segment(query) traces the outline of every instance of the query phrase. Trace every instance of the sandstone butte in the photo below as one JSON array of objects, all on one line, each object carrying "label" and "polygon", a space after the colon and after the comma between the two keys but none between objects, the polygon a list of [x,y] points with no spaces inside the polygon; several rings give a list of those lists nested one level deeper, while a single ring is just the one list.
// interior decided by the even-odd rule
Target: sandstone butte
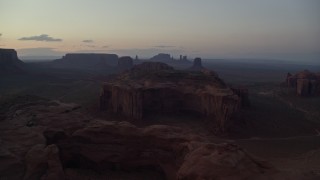
[{"label": "sandstone butte", "polygon": [[233,121],[242,106],[248,104],[248,91],[245,89],[236,89],[228,87],[214,72],[204,69],[197,71],[192,71],[176,70],[172,67],[164,63],[156,62],[146,62],[135,66],[130,70],[120,74],[114,79],[107,82],[103,85],[102,92],[100,98],[100,104],[101,110],[105,110],[111,113],[121,115],[138,120],[143,120],[146,114],[166,114],[182,112],[191,112],[196,113],[202,116],[212,124],[214,128],[220,131],[225,131],[226,127]]},{"label": "sandstone butte", "polygon": [[313,73],[307,70],[305,70],[293,75],[289,73],[287,75],[286,82],[288,87],[295,88],[296,90],[297,95],[302,96],[315,96],[320,95],[320,73]]},{"label": "sandstone butte", "polygon": [[24,63],[18,58],[17,53],[14,49],[1,49],[0,47],[0,74],[3,73],[24,73],[23,67],[24,65]]}]

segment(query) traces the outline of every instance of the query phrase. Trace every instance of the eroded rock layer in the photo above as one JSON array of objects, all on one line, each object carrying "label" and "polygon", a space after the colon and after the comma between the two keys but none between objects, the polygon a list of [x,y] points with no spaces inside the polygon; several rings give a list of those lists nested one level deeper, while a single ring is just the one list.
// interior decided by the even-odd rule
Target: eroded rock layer
[{"label": "eroded rock layer", "polygon": [[242,94],[247,92],[229,88],[215,73],[207,70],[199,71],[181,71],[175,70],[171,67],[163,63],[151,63],[149,62],[134,66],[129,72],[121,74],[113,81],[104,84],[101,96],[101,109],[117,114],[121,114],[134,119],[143,119],[146,114],[151,113],[163,113],[193,112],[207,118],[220,130],[224,131],[225,127],[231,121],[233,117],[239,110],[243,102],[248,99],[242,100],[245,95]]},{"label": "eroded rock layer", "polygon": [[313,73],[307,70],[305,70],[294,75],[293,75],[289,73],[288,72],[286,80],[288,87],[295,88],[296,90],[297,95],[302,96],[311,96],[320,95],[320,73]]}]

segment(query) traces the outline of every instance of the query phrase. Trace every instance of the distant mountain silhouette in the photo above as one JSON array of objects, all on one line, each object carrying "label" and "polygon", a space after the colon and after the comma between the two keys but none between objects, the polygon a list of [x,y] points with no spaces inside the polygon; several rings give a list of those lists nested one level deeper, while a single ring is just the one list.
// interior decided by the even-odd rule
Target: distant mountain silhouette
[{"label": "distant mountain silhouette", "polygon": [[170,55],[170,54],[161,53],[157,55],[156,55],[149,59],[153,61],[163,62],[172,61],[173,60]]},{"label": "distant mountain silhouette", "polygon": [[53,63],[53,67],[60,68],[90,69],[102,69],[108,67],[116,67],[118,63],[118,55],[114,54],[105,54],[85,53],[79,53],[75,54],[67,54],[60,59],[54,60]]},{"label": "distant mountain silhouette", "polygon": [[14,49],[0,49],[0,74],[5,73],[5,74],[10,73],[23,73],[24,71],[23,69],[24,63],[18,58],[17,53]]}]

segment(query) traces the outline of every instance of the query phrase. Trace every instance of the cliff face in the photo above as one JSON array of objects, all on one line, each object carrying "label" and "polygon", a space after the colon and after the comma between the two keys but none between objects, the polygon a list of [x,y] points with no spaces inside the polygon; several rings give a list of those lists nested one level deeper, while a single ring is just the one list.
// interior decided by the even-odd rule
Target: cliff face
[{"label": "cliff face", "polygon": [[115,54],[95,54],[87,53],[89,54],[84,53],[81,53],[77,54],[67,54],[61,59],[56,60],[53,62],[55,67],[60,68],[69,68],[90,69],[97,69],[112,66],[114,67],[117,66],[118,60],[118,56]]},{"label": "cliff face", "polygon": [[320,95],[320,76],[319,72],[318,74],[307,71],[309,70],[305,70],[294,75],[293,75],[289,73],[288,72],[286,80],[287,84],[288,87],[295,88],[296,90],[297,95],[302,96],[311,96]]},{"label": "cliff face", "polygon": [[137,65],[130,71],[121,75],[111,82],[104,84],[100,100],[101,110],[106,110],[112,113],[123,115],[135,119],[143,119],[146,114],[163,113],[191,112],[199,114],[209,120],[219,130],[224,131],[227,124],[232,123],[233,117],[239,110],[245,100],[244,96],[244,92],[236,91],[226,86],[222,80],[217,77],[214,73],[203,72],[177,71],[171,67],[163,63],[145,63]]},{"label": "cliff face", "polygon": [[0,73],[20,73],[24,72],[23,69],[23,67],[24,63],[20,60],[18,59],[17,52],[13,49],[0,49]]}]

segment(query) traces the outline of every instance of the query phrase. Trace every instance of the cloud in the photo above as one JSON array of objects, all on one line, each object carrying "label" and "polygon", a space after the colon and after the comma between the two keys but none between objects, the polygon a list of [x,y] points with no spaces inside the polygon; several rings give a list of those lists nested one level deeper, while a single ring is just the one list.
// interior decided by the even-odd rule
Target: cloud
[{"label": "cloud", "polygon": [[93,43],[95,41],[91,40],[84,40],[81,42],[88,43]]},{"label": "cloud", "polygon": [[35,41],[40,41],[53,42],[57,42],[62,41],[62,39],[50,37],[50,36],[46,34],[42,34],[42,35],[37,36],[23,37],[17,40],[28,41],[26,40]]}]

